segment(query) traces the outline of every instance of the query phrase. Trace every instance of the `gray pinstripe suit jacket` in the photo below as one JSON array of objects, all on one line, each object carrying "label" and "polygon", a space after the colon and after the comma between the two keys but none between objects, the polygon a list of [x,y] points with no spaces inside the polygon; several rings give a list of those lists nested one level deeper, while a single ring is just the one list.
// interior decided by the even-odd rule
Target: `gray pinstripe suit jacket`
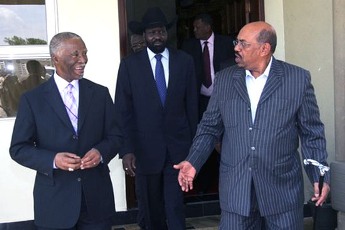
[{"label": "gray pinstripe suit jacket", "polygon": [[[299,67],[273,59],[269,75],[258,105],[254,124],[252,121],[250,108],[250,100],[247,92],[244,69],[236,66],[225,69],[217,74],[214,91],[207,110],[200,123],[187,159],[198,171],[209,155],[218,137],[222,136],[222,145],[219,190],[221,209],[229,212],[233,212],[249,217],[250,203],[250,188],[253,180],[261,215],[270,215],[279,213],[299,207],[304,204],[302,168],[298,148],[300,143],[303,158],[311,158],[325,164],[327,156],[324,132],[324,126],[319,117],[319,112],[309,72]],[[319,175],[318,168],[314,166],[306,166],[306,172],[312,183],[318,181]],[[329,175],[325,179],[329,184]]]}]

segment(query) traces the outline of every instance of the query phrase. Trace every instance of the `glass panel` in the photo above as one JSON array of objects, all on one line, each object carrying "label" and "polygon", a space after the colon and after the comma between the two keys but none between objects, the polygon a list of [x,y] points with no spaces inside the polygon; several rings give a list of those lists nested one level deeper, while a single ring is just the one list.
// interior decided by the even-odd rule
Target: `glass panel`
[{"label": "glass panel", "polygon": [[28,90],[32,89],[50,78],[54,72],[50,58],[42,58],[40,59],[18,59],[12,60],[0,59],[0,118],[7,117],[12,117],[16,115],[19,101],[21,94]]},{"label": "glass panel", "polygon": [[45,1],[30,0],[12,1],[0,0],[0,46],[13,45],[38,45],[47,44],[47,29],[46,10]]}]

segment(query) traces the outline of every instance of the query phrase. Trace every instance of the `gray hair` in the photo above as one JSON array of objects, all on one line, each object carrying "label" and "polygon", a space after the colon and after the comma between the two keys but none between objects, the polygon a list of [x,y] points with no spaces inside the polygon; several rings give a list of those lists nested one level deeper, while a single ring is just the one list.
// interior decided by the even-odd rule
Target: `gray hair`
[{"label": "gray hair", "polygon": [[78,35],[72,32],[62,32],[53,36],[53,37],[50,42],[49,47],[50,56],[53,57],[59,49],[60,48],[63,41],[74,38],[77,38],[82,40],[82,38]]},{"label": "gray hair", "polygon": [[273,28],[271,29],[265,29],[261,30],[257,38],[258,43],[269,43],[271,47],[271,53],[273,54],[275,51],[277,43],[277,38],[275,30]]}]

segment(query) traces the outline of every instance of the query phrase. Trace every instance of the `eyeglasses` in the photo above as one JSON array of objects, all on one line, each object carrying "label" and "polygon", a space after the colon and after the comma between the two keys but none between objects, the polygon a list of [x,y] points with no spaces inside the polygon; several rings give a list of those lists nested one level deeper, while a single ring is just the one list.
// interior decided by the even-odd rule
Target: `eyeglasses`
[{"label": "eyeglasses", "polygon": [[238,45],[245,49],[246,48],[250,46],[252,44],[244,41],[245,40],[241,40],[235,39],[237,40],[233,40],[234,47],[235,46],[237,46]]}]

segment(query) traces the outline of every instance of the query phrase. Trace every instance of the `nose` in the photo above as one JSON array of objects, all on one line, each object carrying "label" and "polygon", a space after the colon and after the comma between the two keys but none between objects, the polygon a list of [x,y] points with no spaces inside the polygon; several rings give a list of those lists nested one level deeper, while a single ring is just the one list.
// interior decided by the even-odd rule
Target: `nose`
[{"label": "nose", "polygon": [[239,51],[241,47],[239,43],[238,43],[234,45],[234,51],[238,52]]},{"label": "nose", "polygon": [[78,61],[83,63],[87,63],[88,59],[87,55],[85,53],[84,55],[80,55],[79,58],[79,60]]}]

